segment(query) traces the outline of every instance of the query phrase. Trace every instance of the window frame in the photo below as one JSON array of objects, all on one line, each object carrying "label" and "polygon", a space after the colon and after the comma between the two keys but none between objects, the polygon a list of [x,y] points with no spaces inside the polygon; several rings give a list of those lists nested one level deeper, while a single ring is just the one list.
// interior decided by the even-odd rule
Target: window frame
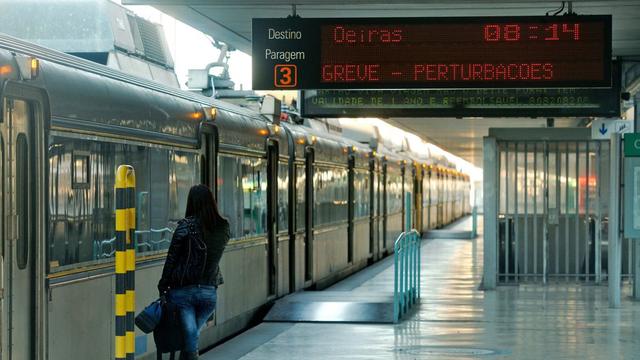
[{"label": "window frame", "polygon": [[[91,185],[91,152],[85,151],[73,150],[71,156],[72,156],[71,163],[71,183],[72,189],[90,189]],[[86,182],[81,182],[77,181],[76,176],[76,160],[81,157],[86,159]]]}]

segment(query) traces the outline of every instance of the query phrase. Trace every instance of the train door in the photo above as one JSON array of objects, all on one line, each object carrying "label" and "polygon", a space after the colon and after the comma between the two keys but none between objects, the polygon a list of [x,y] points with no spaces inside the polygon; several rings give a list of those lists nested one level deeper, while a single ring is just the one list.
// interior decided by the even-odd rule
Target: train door
[{"label": "train door", "polygon": [[307,148],[305,154],[305,170],[306,174],[305,179],[305,230],[304,246],[305,258],[305,286],[309,286],[313,278],[313,237],[314,195],[313,181],[314,173],[314,152],[312,148]]},{"label": "train door", "polygon": [[431,229],[433,227],[432,224],[432,213],[433,195],[434,195],[432,191],[433,181],[432,175],[433,173],[431,169],[430,169],[427,174],[428,178],[427,191],[427,229]]},{"label": "train door", "polygon": [[268,296],[275,296],[277,287],[277,262],[277,255],[278,251],[277,242],[277,235],[278,231],[277,226],[277,193],[278,187],[277,183],[278,177],[278,148],[277,143],[270,143],[268,147],[267,160],[267,228],[267,238],[268,236],[267,251],[268,281]]},{"label": "train door", "polygon": [[401,195],[402,203],[402,223],[401,232],[405,231],[407,228],[406,219],[407,221],[407,216],[406,212],[410,210],[406,208],[406,199],[408,188],[407,190],[406,183],[406,177],[407,175],[405,166],[401,166],[401,180],[402,182],[401,187],[402,191],[401,189],[402,197]]},{"label": "train door", "polygon": [[348,258],[348,263],[353,263],[354,243],[354,196],[355,188],[354,184],[355,176],[355,158],[353,154],[350,154],[348,161],[348,248],[347,252]]},{"label": "train door", "polygon": [[415,210],[414,217],[413,228],[417,229],[421,234],[423,230],[422,223],[422,215],[423,211],[422,204],[422,189],[423,173],[421,167],[414,167],[414,179],[413,183],[414,189],[414,197],[413,201]]},{"label": "train door", "polygon": [[43,219],[39,212],[45,210],[37,202],[42,192],[35,184],[43,178],[36,165],[38,160],[43,161],[37,154],[41,154],[41,145],[44,141],[37,141],[36,135],[41,136],[42,104],[24,96],[22,90],[13,97],[10,89],[3,101],[4,110],[1,127],[2,141],[2,162],[0,168],[4,171],[2,189],[4,212],[2,255],[2,289],[0,295],[3,311],[2,325],[3,329],[2,357],[8,359],[35,359],[38,343],[41,338],[38,334],[37,323],[40,312],[40,305],[37,301],[37,285],[36,260],[43,257],[38,253],[40,246],[36,247],[42,235],[38,225]]},{"label": "train door", "polygon": [[387,165],[386,160],[383,164],[382,183],[382,250],[383,248],[382,254],[383,256],[388,253],[387,246],[387,211],[388,207],[387,200]]},{"label": "train door", "polygon": [[370,185],[368,190],[370,195],[369,210],[369,258],[371,262],[377,260],[377,253],[375,245],[377,236],[376,232],[377,224],[377,218],[375,213],[377,201],[378,201],[376,192],[377,186],[377,181],[378,181],[375,170],[375,159],[371,158],[369,161],[369,171]]},{"label": "train door", "polygon": [[204,179],[203,183],[209,186],[216,197],[218,193],[217,188],[218,187],[217,180],[217,130],[214,126],[206,125],[203,128],[203,135],[204,159],[202,163],[203,168],[201,173]]},{"label": "train door", "polygon": [[443,191],[443,182],[441,173],[437,171],[436,176],[436,190],[438,194],[438,201],[436,207],[436,227],[438,228],[442,227],[444,222],[443,219],[443,204],[445,197]]}]

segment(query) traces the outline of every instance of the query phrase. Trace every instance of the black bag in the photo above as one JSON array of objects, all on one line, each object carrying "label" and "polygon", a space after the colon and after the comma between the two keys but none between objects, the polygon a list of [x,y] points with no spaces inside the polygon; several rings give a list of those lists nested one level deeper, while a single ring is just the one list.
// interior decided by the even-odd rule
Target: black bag
[{"label": "black bag", "polygon": [[171,353],[182,350],[184,343],[184,335],[182,329],[181,318],[176,306],[169,301],[164,303],[162,311],[162,316],[160,322],[153,331],[154,340],[158,354],[165,353]]}]

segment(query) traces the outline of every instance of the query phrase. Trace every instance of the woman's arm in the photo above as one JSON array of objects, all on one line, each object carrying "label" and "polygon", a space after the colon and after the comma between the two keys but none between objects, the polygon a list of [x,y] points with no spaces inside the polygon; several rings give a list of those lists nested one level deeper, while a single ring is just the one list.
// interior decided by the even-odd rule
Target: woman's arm
[{"label": "woman's arm", "polygon": [[188,234],[189,231],[187,222],[185,220],[181,220],[178,225],[173,234],[172,240],[169,248],[167,254],[161,278],[158,284],[158,289],[161,296],[170,289],[171,283],[172,275],[177,263],[179,260],[183,250],[184,240]]}]

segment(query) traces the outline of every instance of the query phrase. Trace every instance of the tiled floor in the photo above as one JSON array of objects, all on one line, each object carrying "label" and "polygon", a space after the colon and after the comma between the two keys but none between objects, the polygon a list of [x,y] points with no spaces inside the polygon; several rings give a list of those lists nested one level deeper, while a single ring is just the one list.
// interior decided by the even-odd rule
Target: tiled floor
[{"label": "tiled floor", "polygon": [[[264,323],[219,346],[202,356],[203,360],[218,359],[268,360],[285,359],[453,359],[477,357],[482,358],[546,359],[640,359],[640,304],[629,300],[629,287],[624,287],[621,309],[608,309],[606,286],[578,285],[528,285],[499,287],[496,291],[483,292],[478,290],[482,272],[482,238],[471,240],[434,239],[423,242],[422,299],[415,313],[398,325],[329,324],[317,323]],[[388,259],[332,287],[332,291],[350,291],[354,293],[390,293],[393,283],[393,263]],[[469,227],[468,221],[463,221],[454,228]]]}]

